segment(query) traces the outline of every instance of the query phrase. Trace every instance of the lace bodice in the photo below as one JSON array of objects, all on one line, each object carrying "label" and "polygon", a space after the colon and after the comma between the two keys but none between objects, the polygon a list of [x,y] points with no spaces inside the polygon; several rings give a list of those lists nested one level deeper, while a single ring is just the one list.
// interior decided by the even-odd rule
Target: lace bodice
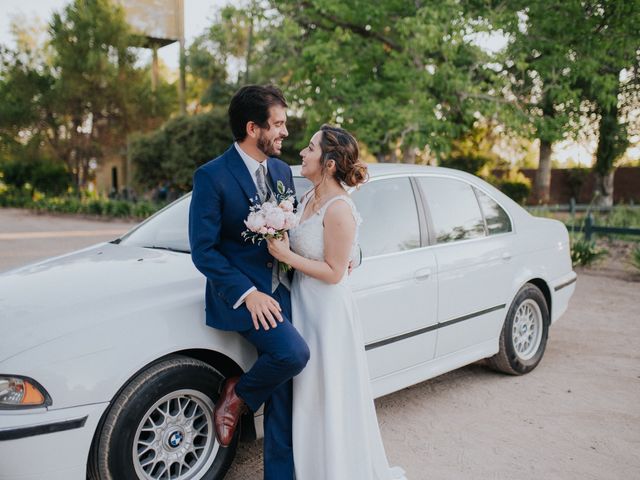
[{"label": "lace bodice", "polygon": [[336,201],[342,200],[349,204],[352,210],[356,224],[356,233],[352,247],[352,252],[351,259],[356,258],[358,241],[359,229],[362,220],[356,209],[355,205],[348,195],[338,195],[328,200],[317,212],[301,222],[302,215],[311,195],[305,194],[302,203],[298,206],[297,213],[299,224],[289,232],[291,250],[298,254],[307,258],[320,261],[324,261],[324,230],[323,219],[326,211],[330,205]]}]

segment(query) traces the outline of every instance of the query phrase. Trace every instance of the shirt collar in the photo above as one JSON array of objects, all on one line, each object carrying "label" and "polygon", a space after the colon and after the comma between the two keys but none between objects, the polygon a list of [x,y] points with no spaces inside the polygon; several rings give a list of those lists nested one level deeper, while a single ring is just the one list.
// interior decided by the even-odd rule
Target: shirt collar
[{"label": "shirt collar", "polygon": [[234,142],[234,146],[238,152],[244,163],[252,176],[255,177],[256,170],[258,169],[261,164],[265,166],[265,170],[268,171],[268,158],[261,163],[249,155],[241,148],[237,142]]}]

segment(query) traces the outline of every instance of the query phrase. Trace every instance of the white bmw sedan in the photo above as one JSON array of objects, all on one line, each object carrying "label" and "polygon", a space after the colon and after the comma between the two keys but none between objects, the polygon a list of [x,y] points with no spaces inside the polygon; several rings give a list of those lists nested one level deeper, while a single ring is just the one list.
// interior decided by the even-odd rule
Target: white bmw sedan
[{"label": "white bmw sedan", "polygon": [[[262,435],[261,413],[243,418],[240,431],[229,448],[220,448],[215,439],[211,413],[223,378],[245,372],[257,358],[253,348],[238,335],[209,328],[204,321],[204,279],[191,263],[187,230],[190,197],[186,195],[117,240],[0,274],[0,480],[40,479],[221,479],[233,461],[238,441]],[[543,358],[550,326],[566,311],[577,278],[571,267],[568,232],[561,222],[536,218],[487,183],[471,175],[443,168],[382,164],[370,166],[371,181],[351,193],[364,221],[361,228],[362,263],[350,276],[359,303],[373,388],[378,397],[485,358],[491,367],[517,376],[533,370]],[[308,189],[307,180],[296,177],[298,192]]]}]

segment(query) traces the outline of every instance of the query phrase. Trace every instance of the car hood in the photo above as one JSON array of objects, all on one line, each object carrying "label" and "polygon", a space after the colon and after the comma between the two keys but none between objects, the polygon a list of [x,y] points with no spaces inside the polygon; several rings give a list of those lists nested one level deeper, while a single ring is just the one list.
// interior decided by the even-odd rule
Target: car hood
[{"label": "car hood", "polygon": [[82,329],[91,328],[97,324],[127,315],[132,316],[140,311],[163,303],[186,289],[202,287],[205,280],[194,267],[188,254],[105,243],[82,250],[0,274],[0,362],[38,346]]}]

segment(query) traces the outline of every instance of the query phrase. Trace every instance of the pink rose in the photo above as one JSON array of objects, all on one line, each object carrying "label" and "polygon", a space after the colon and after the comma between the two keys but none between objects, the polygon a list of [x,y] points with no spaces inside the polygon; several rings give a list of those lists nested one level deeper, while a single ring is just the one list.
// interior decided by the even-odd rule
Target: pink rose
[{"label": "pink rose", "polygon": [[267,227],[273,228],[275,230],[279,230],[284,228],[285,222],[285,212],[278,208],[273,209],[265,213],[265,219]]},{"label": "pink rose", "polygon": [[276,232],[277,231],[273,228],[269,227],[268,229],[267,227],[267,234],[272,235],[274,235]]},{"label": "pink rose", "polygon": [[259,233],[263,235],[268,233],[268,230],[266,226],[262,226],[264,227],[261,227],[257,233]]},{"label": "pink rose", "polygon": [[288,212],[293,212],[293,202],[290,200],[282,200],[284,201],[280,202],[279,206],[283,211]]},{"label": "pink rose", "polygon": [[296,226],[297,224],[297,216],[292,212],[286,212],[285,215],[285,224],[284,228],[288,230]]},{"label": "pink rose", "polygon": [[253,212],[249,214],[249,215],[245,223],[248,229],[253,232],[259,232],[262,227],[264,227],[266,223],[263,215],[257,212]]}]

